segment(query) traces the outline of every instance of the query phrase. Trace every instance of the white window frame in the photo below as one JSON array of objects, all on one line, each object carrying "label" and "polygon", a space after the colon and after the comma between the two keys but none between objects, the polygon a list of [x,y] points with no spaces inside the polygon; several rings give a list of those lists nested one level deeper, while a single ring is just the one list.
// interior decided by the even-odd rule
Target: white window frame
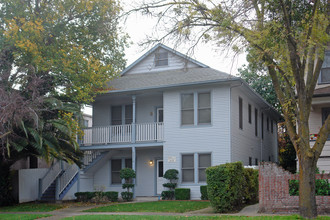
[{"label": "white window frame", "polygon": [[[210,126],[208,125],[212,125],[212,93],[209,89],[205,91],[186,92],[180,94],[180,121],[181,127],[202,126],[205,125]],[[210,97],[210,105],[209,107],[199,108],[198,105],[198,94],[209,93]],[[199,109],[210,109],[210,122],[204,123],[199,123],[198,113]],[[182,124],[182,111],[184,111],[185,110],[193,110],[193,123],[191,124]],[[183,109],[182,106],[182,96],[185,95],[193,95],[193,108],[187,109]]]},{"label": "white window frame", "polygon": [[[210,155],[210,166],[212,166],[212,152],[200,152],[196,153],[196,152],[194,153],[185,153],[181,154],[181,184],[185,185],[196,184],[205,184],[205,181],[200,181],[199,179],[199,175],[200,169],[205,169],[205,171],[207,167],[199,167],[199,155],[203,155],[207,154]],[[185,155],[189,155],[193,156],[193,168],[189,167],[190,168],[183,168],[183,156],[187,156]],[[192,168],[193,172],[193,182],[189,181],[183,181],[183,170],[189,170],[187,169],[191,170]]]},{"label": "white window frame", "polygon": [[[154,63],[155,67],[162,67],[167,66],[169,65],[169,61],[168,56],[169,58],[169,53],[166,51],[159,51],[161,52],[156,52],[155,54]],[[163,55],[166,54],[166,57],[164,58],[160,58],[162,54]],[[162,62],[166,61],[164,65]]]}]

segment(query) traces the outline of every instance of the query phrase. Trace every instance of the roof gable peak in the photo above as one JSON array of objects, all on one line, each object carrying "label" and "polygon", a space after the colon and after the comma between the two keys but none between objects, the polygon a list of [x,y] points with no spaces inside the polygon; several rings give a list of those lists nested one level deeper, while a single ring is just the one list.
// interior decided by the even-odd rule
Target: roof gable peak
[{"label": "roof gable peak", "polygon": [[150,55],[157,52],[157,50],[161,49],[165,50],[170,53],[175,55],[185,60],[185,62],[190,62],[199,67],[205,68],[208,67],[208,66],[196,60],[169,47],[161,43],[159,43],[156,45],[144,54],[134,62],[131,64],[121,72],[121,75],[124,75],[135,67],[142,62]]}]

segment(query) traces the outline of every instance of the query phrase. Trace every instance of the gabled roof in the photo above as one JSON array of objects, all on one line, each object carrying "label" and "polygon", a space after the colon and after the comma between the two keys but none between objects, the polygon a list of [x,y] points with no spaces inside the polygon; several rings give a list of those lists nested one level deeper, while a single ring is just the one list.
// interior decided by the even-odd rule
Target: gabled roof
[{"label": "gabled roof", "polygon": [[195,68],[172,70],[165,70],[161,72],[153,73],[146,73],[125,75],[113,80],[108,83],[110,89],[109,93],[128,91],[141,90],[159,88],[163,88],[190,84],[205,83],[215,81],[225,81],[231,79],[238,79],[238,77],[234,77],[226,73],[207,67],[205,68]]},{"label": "gabled roof", "polygon": [[201,67],[208,67],[208,66],[200,62],[185,55],[160,43],[156,45],[151,49],[141,56],[141,57],[131,64],[125,69],[121,72],[121,75],[123,75],[130,70],[139,63],[143,60],[148,56],[157,50],[157,49],[162,48],[182,58],[186,59],[186,60],[191,62]]}]

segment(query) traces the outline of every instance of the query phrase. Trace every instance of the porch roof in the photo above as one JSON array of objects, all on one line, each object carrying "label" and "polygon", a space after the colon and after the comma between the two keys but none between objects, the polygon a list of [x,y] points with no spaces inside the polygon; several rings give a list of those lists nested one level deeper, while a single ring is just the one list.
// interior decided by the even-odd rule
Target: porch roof
[{"label": "porch roof", "polygon": [[151,88],[163,88],[171,86],[186,84],[199,83],[204,83],[219,80],[223,81],[235,79],[239,78],[228,74],[208,67],[202,68],[196,68],[173,70],[168,70],[161,72],[155,72],[136,74],[125,75],[113,80],[107,84],[110,89],[109,93],[125,91],[130,90],[140,90]]}]

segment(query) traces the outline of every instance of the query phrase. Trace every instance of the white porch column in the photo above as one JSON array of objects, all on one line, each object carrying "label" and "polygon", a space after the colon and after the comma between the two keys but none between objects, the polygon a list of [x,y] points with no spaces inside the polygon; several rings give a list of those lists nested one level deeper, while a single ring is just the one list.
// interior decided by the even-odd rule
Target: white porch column
[{"label": "white porch column", "polygon": [[132,97],[132,115],[133,113],[132,120],[132,138],[131,142],[134,143],[136,142],[136,97],[134,94]]},{"label": "white porch column", "polygon": [[[136,151],[135,147],[132,147],[132,168],[136,173]],[[136,182],[136,178],[134,178],[133,181],[134,186],[133,191],[133,198],[135,198],[135,191],[136,185],[135,187]]]}]

